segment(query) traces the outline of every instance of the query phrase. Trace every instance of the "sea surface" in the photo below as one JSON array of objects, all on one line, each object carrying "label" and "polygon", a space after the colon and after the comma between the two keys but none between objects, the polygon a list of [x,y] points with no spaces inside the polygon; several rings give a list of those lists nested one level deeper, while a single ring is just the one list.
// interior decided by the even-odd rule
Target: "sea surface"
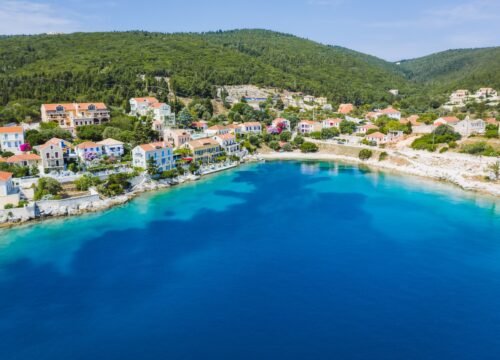
[{"label": "sea surface", "polygon": [[126,205],[100,213],[61,219],[0,231],[0,359],[53,359],[380,359],[500,359],[500,203],[495,199],[463,192],[455,187],[414,177],[405,177],[336,163],[316,162],[274,162],[248,165],[158,193],[146,194]]}]

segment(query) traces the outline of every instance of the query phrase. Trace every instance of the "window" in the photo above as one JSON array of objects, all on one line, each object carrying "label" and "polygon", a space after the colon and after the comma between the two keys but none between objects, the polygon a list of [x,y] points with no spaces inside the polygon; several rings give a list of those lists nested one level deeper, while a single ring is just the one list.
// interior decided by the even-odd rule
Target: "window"
[{"label": "window", "polygon": [[62,105],[58,105],[56,108],[56,111],[60,112],[64,111],[64,107]]},{"label": "window", "polygon": [[92,110],[90,111],[96,110],[96,106],[94,104],[90,104],[88,107],[88,110]]}]

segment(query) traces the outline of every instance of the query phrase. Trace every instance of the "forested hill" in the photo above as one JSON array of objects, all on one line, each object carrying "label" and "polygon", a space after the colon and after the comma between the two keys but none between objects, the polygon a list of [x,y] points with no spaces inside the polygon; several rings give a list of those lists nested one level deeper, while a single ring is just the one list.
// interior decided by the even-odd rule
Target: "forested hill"
[{"label": "forested hill", "polygon": [[466,88],[472,90],[482,87],[491,87],[500,89],[500,47],[491,47],[493,48],[467,49],[450,50],[415,59],[411,60],[404,60],[400,62],[400,68],[410,80],[431,85],[434,91],[448,91],[460,88]]},{"label": "forested hill", "polygon": [[79,99],[97,99],[114,104],[120,104],[131,96],[143,94],[145,83],[138,79],[140,74],[170,77],[175,92],[184,96],[212,96],[214,85],[237,84],[250,84],[272,86],[326,96],[335,101],[370,102],[390,99],[387,90],[391,88],[405,88],[406,82],[403,76],[363,59],[355,53],[292,36],[263,30],[244,30],[199,34],[169,34],[138,32],[94,33],[79,33],[64,35],[13,36],[0,39],[0,95],[2,104],[19,99],[36,99],[42,101],[57,101]]},{"label": "forested hill", "polygon": [[[224,32],[163,34],[137,31],[128,32],[82,33],[55,35],[13,36],[0,37],[0,116],[2,106],[18,104],[23,108],[38,109],[41,102],[82,101],[102,101],[110,105],[124,106],[130,97],[153,93],[162,100],[167,100],[166,81],[158,82],[155,77],[170,78],[171,89],[179,96],[213,97],[216,85],[250,84],[275,87],[326,97],[334,103],[347,102],[377,104],[381,106],[398,100],[397,105],[410,111],[424,111],[432,104],[436,106],[435,96],[444,94],[458,87],[475,88],[486,86],[500,88],[500,48],[450,51],[414,60],[404,61],[399,65],[341,47],[329,46],[294,36],[265,30],[236,30]],[[394,87],[400,90],[401,99],[396,99],[387,92]]]}]

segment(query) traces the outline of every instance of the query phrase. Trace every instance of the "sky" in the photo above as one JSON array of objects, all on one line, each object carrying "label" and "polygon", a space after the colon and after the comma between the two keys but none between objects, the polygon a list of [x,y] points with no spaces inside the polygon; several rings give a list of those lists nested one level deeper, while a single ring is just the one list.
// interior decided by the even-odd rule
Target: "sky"
[{"label": "sky", "polygon": [[260,28],[289,33],[326,44],[342,46],[393,61],[417,57],[448,49],[493,46],[500,46],[500,0],[290,0],[175,0],[149,0],[143,2],[132,0],[0,0],[0,34],[30,34],[52,32],[146,30],[164,32],[197,32],[249,28]]}]

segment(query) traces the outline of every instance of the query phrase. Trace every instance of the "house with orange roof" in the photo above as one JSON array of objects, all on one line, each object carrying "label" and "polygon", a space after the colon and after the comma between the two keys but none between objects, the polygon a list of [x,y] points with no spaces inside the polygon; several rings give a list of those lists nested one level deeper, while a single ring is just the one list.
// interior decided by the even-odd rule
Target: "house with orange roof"
[{"label": "house with orange roof", "polygon": [[377,110],[372,112],[368,112],[366,115],[366,119],[371,120],[375,120],[382,116],[386,116],[392,119],[399,120],[401,119],[401,112],[398,110],[390,106],[382,110]]},{"label": "house with orange roof", "polygon": [[41,165],[40,169],[42,173],[49,173],[53,171],[59,171],[63,170],[67,161],[71,158],[76,156],[73,151],[72,144],[62,139],[52,138],[44,144],[35,147],[39,154],[41,158]]},{"label": "house with orange roof", "polygon": [[0,150],[6,152],[6,151],[14,153],[20,153],[20,146],[25,143],[24,134],[24,130],[22,126],[9,126],[7,127],[0,127]]},{"label": "house with orange roof", "polygon": [[340,124],[343,120],[339,118],[334,118],[336,119],[327,119],[322,121],[322,128],[335,128],[339,129],[340,128]]},{"label": "house with orange roof", "polygon": [[346,103],[348,104],[340,104],[338,109],[337,111],[338,113],[346,115],[350,113],[354,110],[354,105],[350,103]]},{"label": "house with orange roof", "polygon": [[14,190],[14,186],[12,182],[13,173],[8,172],[0,171],[0,196],[6,196],[10,195],[13,191]]},{"label": "house with orange roof", "polygon": [[183,145],[185,148],[190,149],[193,155],[193,160],[196,162],[207,163],[214,162],[216,158],[222,154],[222,148],[218,141],[211,138],[205,138],[203,139],[193,140]]},{"label": "house with orange roof", "polygon": [[88,125],[100,125],[106,123],[110,120],[110,112],[104,103],[100,102],[94,103],[72,103],[50,104],[41,104],[41,114],[42,122],[55,122],[62,128],[72,131],[79,126]]},{"label": "house with orange roof", "polygon": [[206,131],[204,130],[208,129],[208,125],[206,121],[197,121],[192,123],[192,128],[193,128],[199,131]]},{"label": "house with orange roof", "polygon": [[435,120],[434,123],[435,126],[446,125],[454,125],[456,124],[461,120],[455,116],[444,116],[446,117],[441,117]]},{"label": "house with orange roof", "polygon": [[227,155],[237,155],[240,151],[240,145],[236,140],[236,136],[233,134],[228,133],[224,134],[219,134],[213,137],[214,140],[216,140]]},{"label": "house with orange roof", "polygon": [[370,124],[366,124],[364,125],[363,125],[356,127],[356,133],[362,134],[366,134],[369,130],[378,130],[378,128],[376,125]]},{"label": "house with orange roof", "polygon": [[[150,116],[156,124],[155,127],[163,127],[157,131],[163,131],[164,128],[169,127],[175,127],[175,113],[172,113],[171,108],[168,104],[161,102],[155,97],[140,97],[138,98],[131,98],[129,102],[131,108],[130,115],[135,116]],[[161,123],[163,125],[157,125]]]},{"label": "house with orange roof", "polygon": [[149,159],[154,159],[156,165],[160,171],[167,171],[175,168],[175,165],[172,146],[166,142],[162,141],[163,142],[157,142],[146,144],[139,145],[135,147],[132,151],[132,163],[134,167],[139,167],[144,169],[148,169],[148,161],[152,161]]},{"label": "house with orange roof", "polygon": [[388,142],[389,140],[387,135],[380,132],[374,132],[374,133],[367,135],[366,138],[369,141],[377,144],[378,145],[383,144]]},{"label": "house with orange roof", "polygon": [[27,154],[20,154],[12,156],[6,159],[5,162],[12,164],[14,164],[20,166],[30,167],[34,166],[36,167],[40,166],[41,162],[41,158],[39,155],[30,153],[25,153]]},{"label": "house with orange roof", "polygon": [[322,127],[322,123],[308,120],[302,120],[297,124],[297,129],[298,133],[303,134],[309,134],[313,132],[321,131]]}]

